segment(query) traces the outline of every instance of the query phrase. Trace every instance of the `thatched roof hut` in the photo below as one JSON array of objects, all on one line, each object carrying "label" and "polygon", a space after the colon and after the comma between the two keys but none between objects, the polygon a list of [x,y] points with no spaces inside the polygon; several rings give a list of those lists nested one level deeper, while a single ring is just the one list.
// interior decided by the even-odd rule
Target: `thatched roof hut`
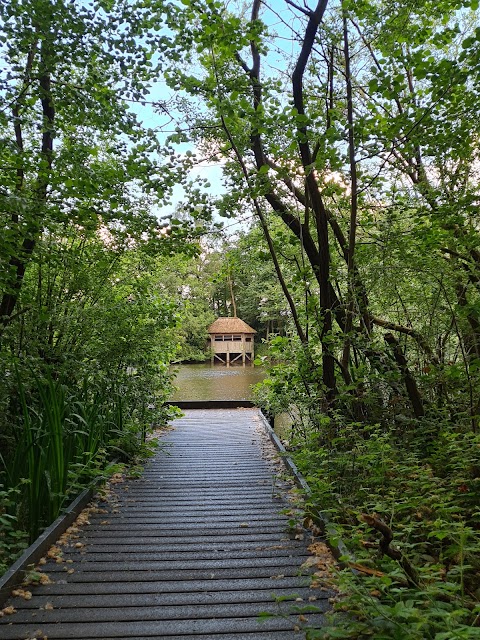
[{"label": "thatched roof hut", "polygon": [[241,359],[243,365],[248,361],[253,365],[254,355],[254,342],[253,337],[256,331],[242,320],[236,317],[219,317],[208,328],[208,332],[210,336],[210,344],[212,351],[212,364],[217,361],[227,365],[237,362]]},{"label": "thatched roof hut", "polygon": [[256,334],[257,332],[240,318],[234,317],[218,317],[208,328],[208,334]]}]

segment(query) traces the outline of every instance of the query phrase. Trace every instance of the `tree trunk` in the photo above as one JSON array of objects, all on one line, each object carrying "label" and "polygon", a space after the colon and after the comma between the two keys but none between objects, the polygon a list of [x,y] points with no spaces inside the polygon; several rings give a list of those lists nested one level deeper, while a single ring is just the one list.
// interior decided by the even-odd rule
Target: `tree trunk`
[{"label": "tree trunk", "polygon": [[398,340],[391,333],[387,333],[384,337],[385,341],[392,347],[392,352],[395,360],[400,370],[407,392],[409,398],[416,418],[420,418],[424,416],[424,410],[423,401],[414,378],[411,373],[408,367],[408,363],[400,347]]},{"label": "tree trunk", "polygon": [[[34,200],[38,209],[32,214],[32,219],[14,254],[9,260],[9,272],[0,304],[0,330],[10,322],[14,312],[23,282],[26,270],[36,246],[44,220],[44,214],[43,210],[47,199],[47,192],[50,180],[53,156],[53,132],[55,113],[51,90],[50,65],[51,54],[48,41],[44,39],[40,48],[39,85],[39,97],[41,105],[43,120],[43,129],[38,171],[34,193]],[[19,151],[22,151],[23,144],[18,121],[15,121],[15,134],[18,147],[20,143]],[[17,188],[23,188],[23,170],[19,169],[17,173]]]}]

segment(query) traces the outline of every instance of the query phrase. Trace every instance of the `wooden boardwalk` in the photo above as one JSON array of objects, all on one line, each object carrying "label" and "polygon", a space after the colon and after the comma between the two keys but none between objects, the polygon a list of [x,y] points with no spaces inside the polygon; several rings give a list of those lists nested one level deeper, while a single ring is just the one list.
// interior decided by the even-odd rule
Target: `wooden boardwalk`
[{"label": "wooden boardwalk", "polygon": [[[304,638],[306,625],[321,626],[329,595],[325,590],[309,588],[310,579],[302,565],[308,557],[307,541],[295,539],[295,534],[288,531],[288,517],[279,512],[288,505],[269,458],[272,450],[266,441],[255,409],[235,410],[190,410],[161,441],[165,444],[147,466],[141,478],[115,485],[114,495],[101,511],[90,515],[88,524],[62,548],[63,562],[49,561],[42,568],[53,583],[30,588],[34,595],[29,601],[17,596],[9,602],[18,612],[0,619],[0,639],[42,638],[55,639],[137,639],[150,638],[196,640],[282,640]],[[318,613],[307,614],[299,610],[306,605],[317,605]],[[270,612],[271,617],[259,618],[259,612]]]}]

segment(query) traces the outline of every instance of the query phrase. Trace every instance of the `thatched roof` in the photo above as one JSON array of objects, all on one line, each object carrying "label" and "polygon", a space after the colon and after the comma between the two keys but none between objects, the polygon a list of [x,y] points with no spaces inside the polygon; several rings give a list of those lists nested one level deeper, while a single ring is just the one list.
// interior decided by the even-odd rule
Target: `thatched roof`
[{"label": "thatched roof", "polygon": [[208,328],[208,334],[256,334],[257,332],[242,320],[236,317],[219,317]]}]

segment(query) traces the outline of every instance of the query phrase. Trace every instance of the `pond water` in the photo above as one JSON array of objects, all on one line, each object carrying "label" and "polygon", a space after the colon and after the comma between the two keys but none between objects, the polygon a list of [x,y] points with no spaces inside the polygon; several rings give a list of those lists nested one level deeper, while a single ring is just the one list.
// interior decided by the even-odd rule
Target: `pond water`
[{"label": "pond water", "polygon": [[177,372],[174,383],[177,389],[172,399],[174,401],[224,400],[251,400],[250,386],[259,382],[266,376],[261,367],[245,366],[225,366],[202,363],[200,364],[177,365],[172,369]]}]

